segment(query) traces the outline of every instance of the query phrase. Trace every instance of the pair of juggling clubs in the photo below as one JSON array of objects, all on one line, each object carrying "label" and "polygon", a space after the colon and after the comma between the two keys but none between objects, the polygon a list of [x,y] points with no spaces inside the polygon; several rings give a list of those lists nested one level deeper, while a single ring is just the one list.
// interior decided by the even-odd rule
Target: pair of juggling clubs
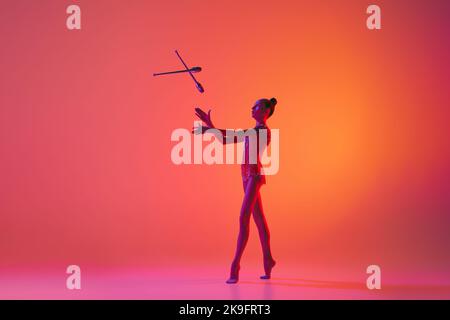
[{"label": "pair of juggling clubs", "polygon": [[189,68],[183,60],[179,54],[177,50],[175,50],[175,52],[182,63],[184,65],[185,69],[181,70],[166,72],[158,73],[154,73],[153,76],[157,76],[173,74],[184,73],[189,73],[189,74],[195,83],[197,88],[200,93],[204,93],[204,89],[203,87],[196,79],[193,74],[199,72],[203,69],[200,67],[195,67]]}]

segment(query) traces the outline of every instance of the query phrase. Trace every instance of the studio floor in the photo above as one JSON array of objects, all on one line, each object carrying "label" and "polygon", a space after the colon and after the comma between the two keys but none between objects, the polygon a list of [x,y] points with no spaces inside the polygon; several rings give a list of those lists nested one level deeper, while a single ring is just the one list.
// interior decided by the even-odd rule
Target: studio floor
[{"label": "studio floor", "polygon": [[382,286],[380,290],[369,290],[366,285],[365,269],[360,272],[353,270],[334,270],[314,268],[304,269],[278,265],[271,280],[259,280],[262,269],[251,266],[241,266],[240,283],[231,285],[225,283],[227,276],[227,269],[222,266],[139,268],[93,268],[81,266],[81,290],[68,290],[65,283],[68,276],[63,269],[45,269],[41,268],[27,269],[0,269],[0,299],[195,299],[229,299],[236,300],[247,299],[251,300],[258,299],[268,300],[273,299],[436,299],[450,299],[450,274],[427,273],[423,274],[388,273],[382,277]]}]

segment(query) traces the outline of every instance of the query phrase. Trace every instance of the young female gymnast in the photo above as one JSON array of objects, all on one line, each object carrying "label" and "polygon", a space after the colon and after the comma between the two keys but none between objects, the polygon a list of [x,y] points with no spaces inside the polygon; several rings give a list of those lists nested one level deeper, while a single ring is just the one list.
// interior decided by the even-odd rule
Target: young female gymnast
[{"label": "young female gymnast", "polygon": [[[240,226],[235,255],[231,267],[230,276],[226,283],[230,284],[237,283],[239,278],[240,262],[243,253],[249,237],[249,228],[250,216],[253,212],[253,218],[257,226],[263,253],[265,274],[259,278],[264,279],[270,279],[272,269],[276,263],[272,256],[270,245],[270,234],[263,210],[260,192],[260,187],[266,183],[265,177],[261,171],[260,155],[270,142],[270,130],[267,126],[266,121],[274,112],[275,106],[278,101],[274,98],[257,100],[252,109],[252,117],[256,120],[256,124],[252,132],[256,138],[256,162],[249,159],[249,135],[245,135],[244,161],[241,166],[241,171],[243,186],[245,193],[240,213]],[[206,125],[193,128],[193,133],[202,134],[208,130],[214,128],[220,132],[222,139],[218,139],[223,143],[235,143],[240,142],[235,134],[231,140],[227,136],[230,132],[224,129],[216,129],[212,122],[210,114],[211,110],[207,113],[199,108],[195,108],[196,114]],[[260,130],[265,128],[267,135],[267,144],[262,146],[263,148],[259,151],[260,143]]]}]

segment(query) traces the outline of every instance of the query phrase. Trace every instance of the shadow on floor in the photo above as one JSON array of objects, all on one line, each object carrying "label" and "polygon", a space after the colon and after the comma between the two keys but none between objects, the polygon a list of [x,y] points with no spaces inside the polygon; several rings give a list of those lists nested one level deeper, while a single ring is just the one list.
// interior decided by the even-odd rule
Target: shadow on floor
[{"label": "shadow on floor", "polygon": [[[359,290],[367,291],[366,282],[360,282],[336,281],[307,279],[301,278],[285,278],[275,277],[270,280],[252,281],[241,281],[241,283],[246,284],[265,285],[269,284],[273,286],[301,287],[308,288],[336,289]],[[406,293],[419,293],[424,294],[428,293],[439,294],[450,294],[450,285],[420,284],[401,284],[391,285],[387,284],[382,286],[382,291],[385,293],[393,293],[397,292]]]}]

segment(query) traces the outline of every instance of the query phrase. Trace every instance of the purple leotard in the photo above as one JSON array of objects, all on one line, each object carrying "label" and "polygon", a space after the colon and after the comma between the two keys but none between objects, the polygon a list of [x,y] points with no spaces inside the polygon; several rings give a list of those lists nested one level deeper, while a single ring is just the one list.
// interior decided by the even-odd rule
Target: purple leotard
[{"label": "purple leotard", "polygon": [[[260,155],[264,150],[270,143],[271,137],[271,133],[269,127],[262,125],[254,127],[256,134],[257,160],[256,163],[250,163],[249,150],[249,135],[245,135],[244,156],[243,162],[241,165],[241,175],[245,186],[247,180],[252,176],[257,176],[261,178],[260,180],[262,184],[266,183],[265,177],[261,172],[262,164],[261,166]],[[259,129],[266,129],[267,135],[267,144],[261,146],[263,150],[259,150],[260,136],[264,137],[264,132],[260,132]]]}]

